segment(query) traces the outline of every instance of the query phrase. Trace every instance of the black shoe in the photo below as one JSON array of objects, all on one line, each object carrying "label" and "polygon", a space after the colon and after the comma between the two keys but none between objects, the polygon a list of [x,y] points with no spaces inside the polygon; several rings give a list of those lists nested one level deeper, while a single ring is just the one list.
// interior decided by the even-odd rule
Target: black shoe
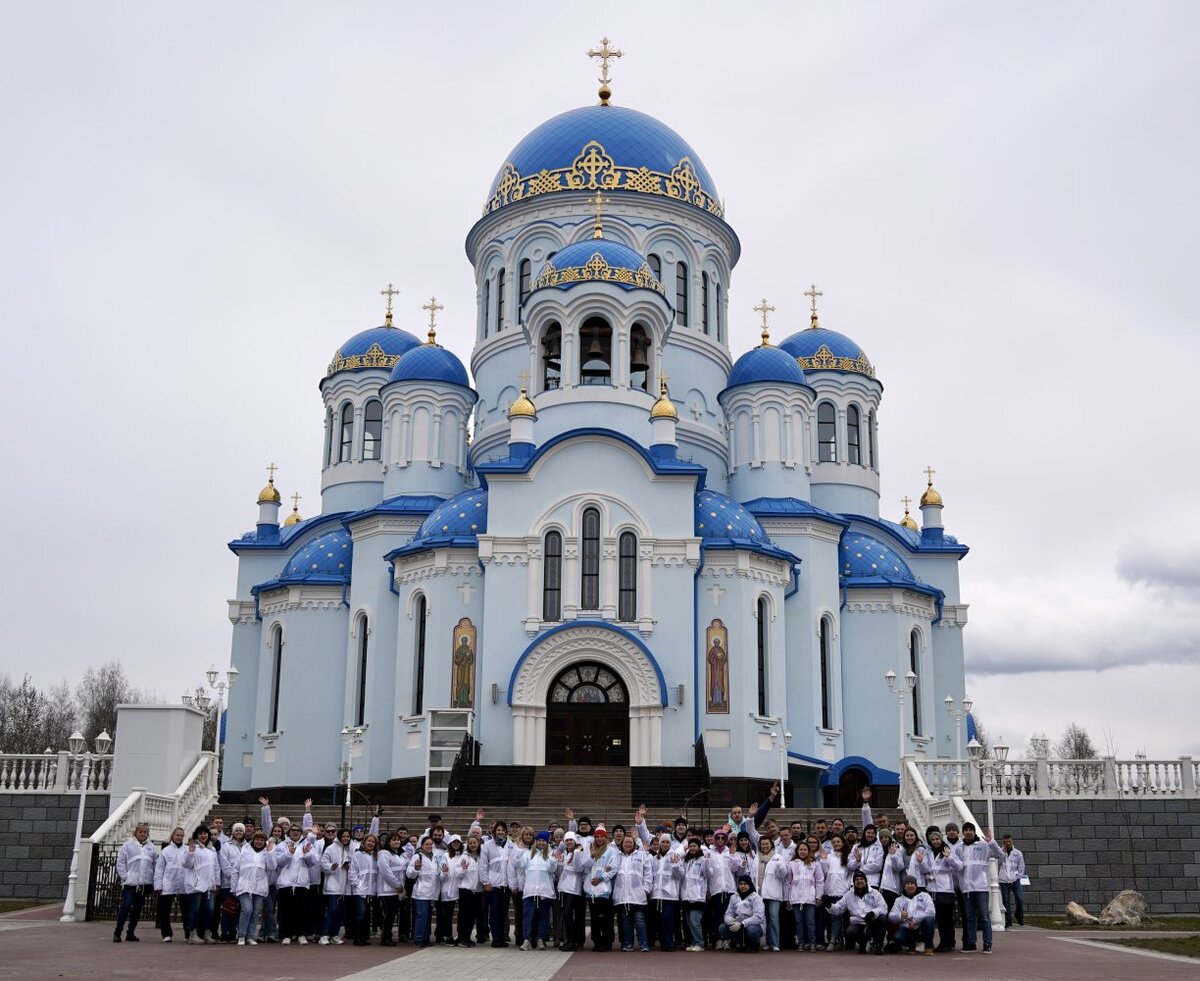
[{"label": "black shoe", "polygon": [[976,944],[964,944],[961,949],[964,952],[973,952],[977,950]]},{"label": "black shoe", "polygon": [[572,952],[578,949],[575,945],[571,944],[563,944],[559,949],[564,952]]},{"label": "black shoe", "polygon": [[474,941],[467,940],[463,941],[459,941],[458,946],[466,948],[472,948],[476,947],[476,943]]},{"label": "black shoe", "polygon": [[876,955],[884,955],[884,948],[882,944],[878,943],[874,943],[871,948],[872,953]]},{"label": "black shoe", "polygon": [[119,932],[118,933],[114,933],[113,938],[113,943],[118,943],[122,942],[122,938]]},{"label": "black shoe", "polygon": [[380,940],[380,946],[391,947],[397,946],[396,941],[389,939],[385,939]]},{"label": "black shoe", "polygon": [[127,933],[125,937],[125,941],[130,942],[140,942],[140,938],[135,935],[131,933]]},{"label": "black shoe", "polygon": [[492,948],[505,948],[509,946],[508,942],[498,941],[494,941],[490,944]]}]

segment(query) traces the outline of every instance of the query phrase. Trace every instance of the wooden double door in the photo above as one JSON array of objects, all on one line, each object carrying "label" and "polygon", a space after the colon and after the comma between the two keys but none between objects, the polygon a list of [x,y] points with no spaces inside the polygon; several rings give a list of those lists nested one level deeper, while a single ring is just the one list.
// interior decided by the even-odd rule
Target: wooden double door
[{"label": "wooden double door", "polygon": [[627,693],[623,684],[612,671],[599,664],[586,662],[572,666],[561,673],[551,686],[548,700],[545,763],[553,765],[629,766],[629,714]]}]

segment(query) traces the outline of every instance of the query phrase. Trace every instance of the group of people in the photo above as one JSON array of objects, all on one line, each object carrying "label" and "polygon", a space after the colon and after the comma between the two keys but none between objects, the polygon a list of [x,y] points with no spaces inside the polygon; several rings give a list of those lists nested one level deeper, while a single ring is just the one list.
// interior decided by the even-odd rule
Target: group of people
[{"label": "group of people", "polygon": [[313,826],[310,800],[300,823],[271,819],[269,800],[262,798],[262,825],[247,818],[226,832],[219,817],[188,835],[177,827],[161,850],[149,840],[149,826],[139,825],[118,853],[117,870],[123,889],[113,941],[134,941],[145,897],[158,892],[157,923],[163,942],[173,941],[172,914],[178,900],[186,943],[369,944],[377,932],[381,944],[476,946],[582,950],[589,929],[592,950],[759,950],[892,952],[917,950],[929,955],[956,949],[956,917],[962,928],[962,950],[991,952],[993,940],[988,910],[988,862],[998,860],[1008,922],[1023,923],[1023,858],[1008,834],[1001,845],[969,823],[926,828],[923,836],[902,821],[872,820],[869,790],[863,790],[863,830],[819,819],[812,829],[779,824],[768,815],[778,796],[778,784],[750,815],[735,806],[718,829],[695,828],[681,815],[671,827],[648,828],[643,804],[629,826],[594,824],[570,810],[544,830],[496,819],[485,828],[482,808],[464,836],[447,832],[436,813],[415,837],[402,827],[381,835],[379,809],[368,827]]}]

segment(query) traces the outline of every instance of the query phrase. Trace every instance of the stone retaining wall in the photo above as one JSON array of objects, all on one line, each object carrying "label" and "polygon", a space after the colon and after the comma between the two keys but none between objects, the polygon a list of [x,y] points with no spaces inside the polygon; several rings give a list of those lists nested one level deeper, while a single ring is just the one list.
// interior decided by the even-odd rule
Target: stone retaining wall
[{"label": "stone retaining wall", "polygon": [[[62,902],[65,898],[80,798],[74,794],[0,794],[0,899],[15,898]],[[90,793],[87,798],[83,835],[90,835],[108,816],[109,798],[107,793]],[[79,883],[78,890],[86,890],[86,883]]]}]

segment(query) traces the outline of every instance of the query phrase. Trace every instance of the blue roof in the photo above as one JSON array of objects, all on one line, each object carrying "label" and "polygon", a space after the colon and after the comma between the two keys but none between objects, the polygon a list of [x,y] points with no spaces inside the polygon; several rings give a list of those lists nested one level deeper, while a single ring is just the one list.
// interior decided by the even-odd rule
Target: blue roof
[{"label": "blue roof", "polygon": [[610,282],[627,290],[642,289],[652,290],[665,298],[665,290],[661,282],[652,273],[647,259],[636,251],[616,241],[605,239],[589,239],[568,245],[549,259],[533,284],[533,291],[548,288],[565,289],[588,282]]},{"label": "blue roof", "polygon": [[465,388],[470,388],[466,370],[458,357],[445,348],[435,344],[423,344],[408,351],[398,360],[391,371],[390,382],[409,381],[424,381],[441,382],[458,385]]},{"label": "blue roof", "polygon": [[[615,190],[657,194],[684,200],[718,214],[720,199],[713,180],[693,149],[676,132],[652,117],[624,106],[592,105],[562,113],[539,125],[510,152],[488,191],[488,211],[526,197],[559,189],[593,190],[601,186],[606,193]],[[590,174],[592,168],[575,170],[574,165],[593,141],[600,152],[593,155],[606,169],[597,175]],[[686,158],[690,174],[669,184],[667,180]]]},{"label": "blue roof", "polygon": [[723,540],[747,542],[759,545],[769,545],[770,541],[757,519],[740,504],[728,497],[712,490],[701,490],[695,494],[695,535],[706,540]]},{"label": "blue roof", "polygon": [[329,530],[306,543],[290,558],[278,580],[281,583],[310,581],[344,583],[349,581],[352,566],[353,548],[350,534],[342,526]]},{"label": "blue roof", "polygon": [[898,552],[878,539],[862,532],[848,531],[841,538],[839,572],[843,579],[871,580],[882,583],[919,583],[918,579]]},{"label": "blue roof", "polygon": [[479,533],[486,533],[488,492],[480,487],[460,493],[438,506],[423,522],[412,544],[448,541],[455,539],[475,539]]},{"label": "blue roof", "polygon": [[420,340],[411,333],[395,327],[380,326],[365,330],[353,336],[336,351],[327,369],[327,376],[346,370],[364,370],[376,368],[391,369],[402,355],[416,347],[422,346]]},{"label": "blue roof", "polygon": [[797,360],[800,367],[807,370],[835,370],[859,373],[874,377],[875,371],[863,349],[851,339],[835,331],[819,327],[802,330],[791,335],[781,342],[779,347]]},{"label": "blue roof", "polygon": [[759,519],[780,516],[810,516],[845,527],[849,527],[849,522],[840,515],[815,506],[808,502],[795,498],[781,498],[761,497],[743,503],[743,507]]},{"label": "blue roof", "polygon": [[751,384],[774,384],[781,383],[797,385],[806,385],[805,376],[793,356],[778,347],[770,346],[759,346],[743,354],[734,365],[728,378],[727,387]]}]

